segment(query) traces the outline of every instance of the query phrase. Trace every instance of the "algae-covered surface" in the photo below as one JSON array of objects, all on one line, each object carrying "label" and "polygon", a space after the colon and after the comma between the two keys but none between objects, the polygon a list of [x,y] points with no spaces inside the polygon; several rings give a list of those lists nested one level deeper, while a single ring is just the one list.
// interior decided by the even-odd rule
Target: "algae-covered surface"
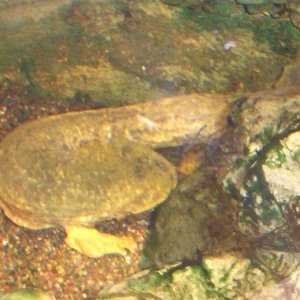
[{"label": "algae-covered surface", "polygon": [[0,79],[15,82],[28,90],[44,96],[49,94],[64,98],[82,97],[106,105],[129,103],[180,93],[214,91],[218,92],[253,91],[272,86],[281,73],[283,65],[295,58],[299,44],[299,31],[287,20],[276,21],[265,16],[250,16],[238,5],[232,1],[96,1],[54,1],[48,0],[4,6],[0,11],[1,25],[0,35],[1,41],[0,51],[2,59],[0,65]]},{"label": "algae-covered surface", "polygon": [[187,143],[174,149],[161,149],[160,153],[176,165],[179,175],[179,185],[169,198],[156,210],[121,220],[109,220],[97,225],[98,229],[113,234],[130,236],[136,240],[138,248],[127,256],[111,255],[95,259],[89,258],[67,247],[63,242],[65,234],[59,227],[34,231],[15,225],[0,212],[0,291],[10,293],[2,297],[34,293],[62,299],[296,299],[300,294],[299,279],[299,132],[299,68],[292,68],[299,63],[300,55],[299,5],[296,0],[279,1],[167,0],[87,0],[83,1],[31,0],[2,0],[0,4],[0,131],[1,139],[9,132],[27,121],[58,113],[132,104],[177,95],[196,93],[230,94],[235,103],[230,116],[224,116],[230,129],[219,139],[211,139],[204,144],[198,141],[202,128],[196,137],[187,136]]}]

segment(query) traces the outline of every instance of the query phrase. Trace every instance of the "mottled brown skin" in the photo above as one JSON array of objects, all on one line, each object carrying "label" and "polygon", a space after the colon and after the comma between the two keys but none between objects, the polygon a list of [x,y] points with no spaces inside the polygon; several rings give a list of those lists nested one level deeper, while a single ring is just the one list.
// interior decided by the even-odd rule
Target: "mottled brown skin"
[{"label": "mottled brown skin", "polygon": [[226,125],[226,117],[230,109],[229,101],[217,95],[190,95],[169,98],[125,107],[70,113],[49,117],[26,123],[7,135],[0,144],[0,205],[7,216],[19,225],[35,229],[53,226],[61,226],[68,230],[73,226],[92,226],[95,222],[115,217],[120,218],[132,213],[137,213],[150,209],[165,199],[176,184],[176,168],[150,148],[179,145],[196,136],[201,129],[200,139],[207,139],[222,134]]},{"label": "mottled brown skin", "polygon": [[32,147],[24,153],[15,148],[8,147],[0,154],[0,178],[2,183],[1,190],[2,207],[7,215],[17,224],[34,229],[60,225],[64,227],[72,225],[83,225],[92,226],[96,221],[113,218],[121,218],[132,213],[137,213],[151,208],[165,199],[176,184],[176,172],[174,166],[161,156],[146,146],[137,146],[130,142],[105,144],[97,141],[82,144],[77,148],[62,150],[53,153],[51,149],[43,149],[39,152]]}]

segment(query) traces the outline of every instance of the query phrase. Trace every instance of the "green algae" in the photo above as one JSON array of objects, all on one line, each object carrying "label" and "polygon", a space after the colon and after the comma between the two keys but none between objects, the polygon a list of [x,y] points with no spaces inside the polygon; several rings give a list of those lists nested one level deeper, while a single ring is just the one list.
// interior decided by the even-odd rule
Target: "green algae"
[{"label": "green algae", "polygon": [[181,18],[185,20],[189,19],[194,21],[197,25],[197,31],[221,30],[230,29],[230,30],[243,29],[253,32],[255,39],[259,42],[267,42],[272,50],[281,54],[285,54],[295,56],[300,46],[300,31],[292,25],[289,20],[282,20],[278,21],[267,17],[255,16],[250,16],[243,11],[237,12],[233,4],[226,1],[215,1],[215,4],[209,13],[200,15],[197,11],[187,7],[183,7],[181,13]]},{"label": "green algae", "polygon": [[27,288],[29,289],[22,289],[14,291],[2,293],[0,291],[0,300],[53,300],[54,298],[49,295],[45,292],[41,291],[42,290],[31,289]]},{"label": "green algae", "polygon": [[[300,44],[299,31],[287,21],[278,21],[265,17],[249,16],[237,3],[217,0],[213,1],[134,1],[130,3],[120,0],[111,2],[91,2],[91,7],[84,1],[60,7],[54,12],[37,21],[28,20],[16,27],[8,27],[0,32],[0,37],[3,42],[0,46],[0,53],[3,58],[0,63],[0,77],[20,82],[28,92],[38,95],[51,94],[68,99],[76,98],[80,94],[107,106],[113,98],[112,104],[134,103],[145,99],[156,98],[160,95],[199,92],[225,92],[239,90],[257,90],[271,85],[280,74],[282,66],[295,56]],[[107,75],[104,69],[97,83],[87,79],[89,75],[76,67],[85,66],[97,71],[101,65],[111,65]],[[237,43],[236,49],[224,51],[224,44],[231,39]],[[109,24],[97,23],[104,18],[101,14],[104,8],[113,16],[105,21]],[[105,82],[114,72],[119,74],[115,81]],[[91,18],[85,18],[85,11],[93,12]],[[67,81],[64,82],[66,74],[70,74]],[[260,69],[259,75],[255,69]]]},{"label": "green algae", "polygon": [[[259,268],[256,261],[252,261],[246,258],[235,258],[231,256],[227,256],[220,258],[205,258],[202,264],[186,266],[184,265],[170,266],[160,271],[148,271],[142,275],[135,277],[137,278],[127,280],[127,285],[123,286],[122,290],[123,296],[133,295],[140,299],[163,299],[167,300],[200,299],[225,300],[242,298],[247,299],[265,284],[272,281],[271,271],[266,268]],[[279,256],[267,256],[263,259],[271,266],[275,264]],[[119,299],[116,293],[106,293],[104,299]],[[167,280],[164,279],[167,273]]]},{"label": "green algae", "polygon": [[130,281],[129,283],[129,287],[134,290],[137,291],[142,292],[146,290],[149,290],[158,288],[164,285],[166,285],[170,284],[172,280],[172,276],[171,272],[151,272],[146,276],[141,277],[137,280],[135,279]]}]

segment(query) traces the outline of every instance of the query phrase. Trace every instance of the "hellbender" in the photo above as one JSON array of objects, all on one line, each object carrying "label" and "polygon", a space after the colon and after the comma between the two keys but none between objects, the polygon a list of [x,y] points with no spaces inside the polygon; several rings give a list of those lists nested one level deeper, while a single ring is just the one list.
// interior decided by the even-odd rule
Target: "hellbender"
[{"label": "hellbender", "polygon": [[53,227],[63,227],[67,233],[66,242],[69,246],[91,257],[97,257],[110,253],[126,254],[126,248],[132,251],[137,244],[130,237],[119,237],[100,232],[93,227],[96,223],[107,219],[120,218],[147,210],[154,207],[165,199],[176,185],[177,176],[175,167],[153,149],[161,147],[181,145],[200,133],[200,139],[207,139],[222,134],[231,105],[228,98],[212,94],[202,95],[195,94],[168,98],[129,106],[60,114],[25,123],[8,134],[0,143],[0,205],[8,217],[18,225],[34,229]]}]

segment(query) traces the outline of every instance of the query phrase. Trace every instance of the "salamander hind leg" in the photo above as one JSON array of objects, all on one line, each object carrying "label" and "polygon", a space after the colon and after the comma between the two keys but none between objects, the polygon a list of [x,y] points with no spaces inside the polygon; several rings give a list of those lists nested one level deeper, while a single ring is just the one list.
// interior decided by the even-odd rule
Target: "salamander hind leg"
[{"label": "salamander hind leg", "polygon": [[94,228],[90,228],[82,226],[68,226],[65,228],[67,235],[65,241],[67,245],[81,253],[90,257],[94,258],[103,256],[107,254],[117,254],[126,255],[127,253],[126,249],[133,252],[136,247],[136,242],[132,238],[115,236],[110,234],[100,232]]}]

